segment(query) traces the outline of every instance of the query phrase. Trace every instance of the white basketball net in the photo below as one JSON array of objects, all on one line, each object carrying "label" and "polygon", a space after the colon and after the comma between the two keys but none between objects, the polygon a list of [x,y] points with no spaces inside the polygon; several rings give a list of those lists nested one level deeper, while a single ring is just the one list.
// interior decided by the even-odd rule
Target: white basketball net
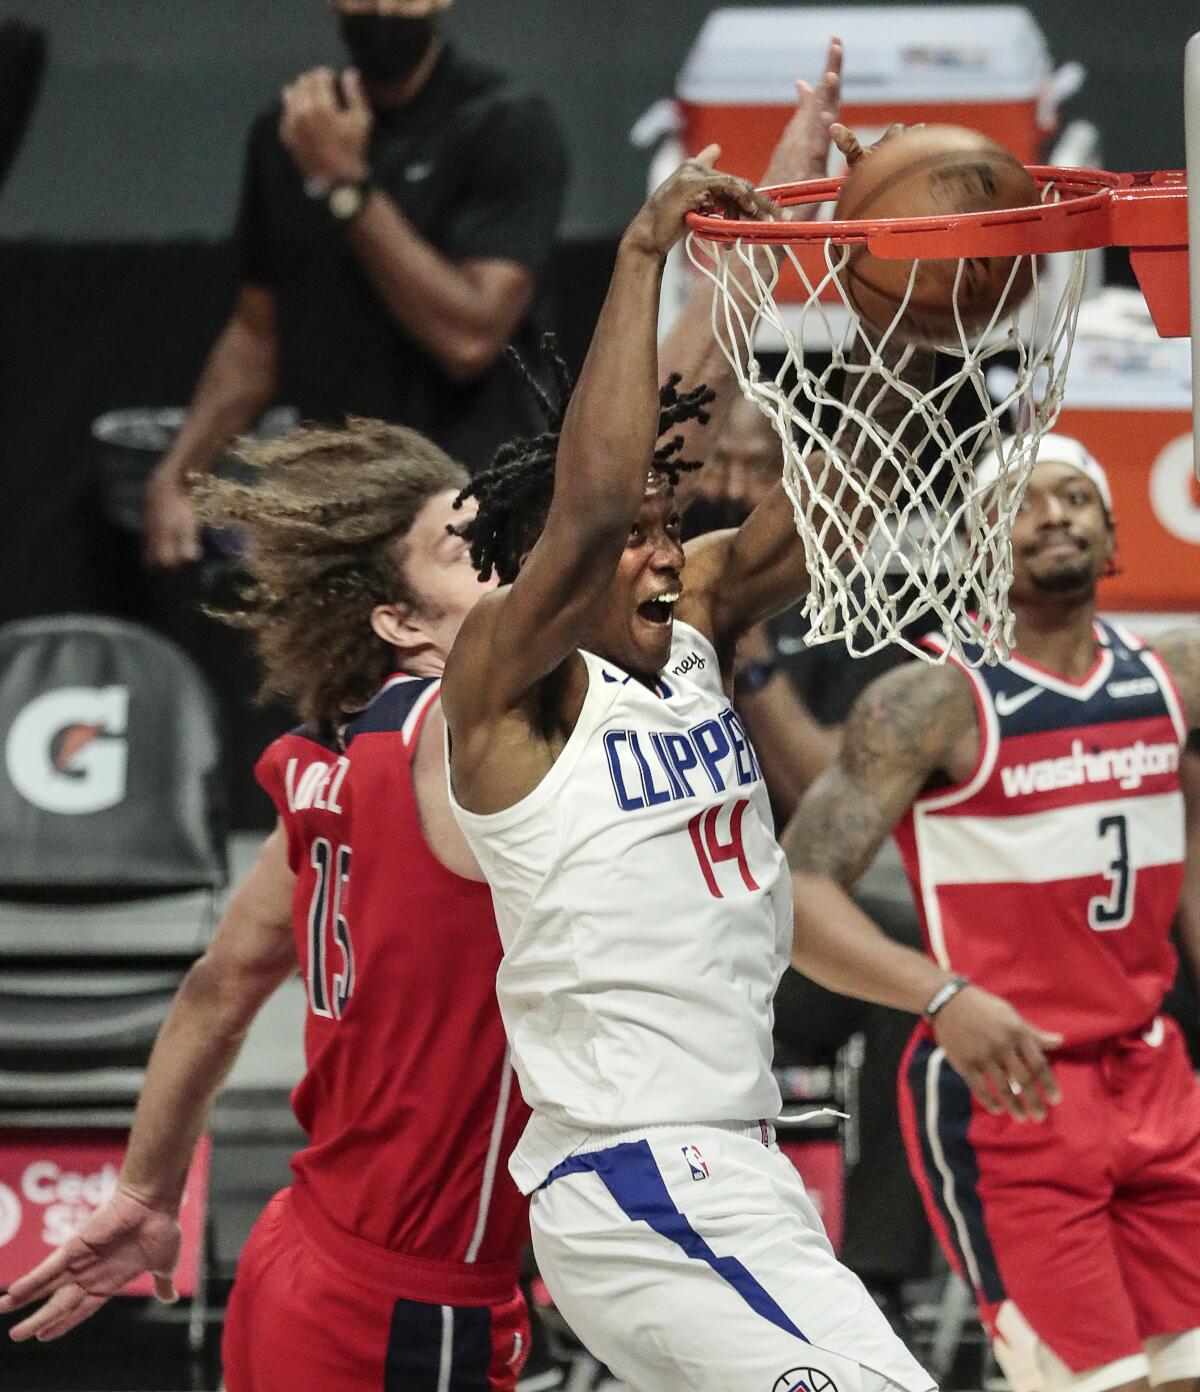
[{"label": "white basketball net", "polygon": [[[919,263],[914,263],[906,296],[883,335],[865,331],[840,279],[851,248],[824,240],[824,275],[813,281],[789,245],[781,248],[801,278],[802,300],[782,309],[773,296],[782,262],[762,248],[691,237],[687,242],[688,257],[714,283],[713,328],[746,396],[768,416],[783,445],[783,477],[803,544],[811,586],[803,605],[810,645],[842,639],[851,655],[864,656],[895,642],[928,661],[945,661],[904,636],[914,622],[934,614],[960,657],[975,664],[1008,656],[1014,632],[1006,600],[1012,580],[1011,529],[1043,436],[1058,415],[1083,284],[1084,252],[1067,254],[1065,284],[1059,292],[1033,257],[1033,288],[1017,323],[1010,308],[998,309],[984,328],[967,331],[956,308],[962,265],[955,282],[957,335],[938,350],[959,361],[948,377],[940,360],[937,384],[912,384],[903,377],[917,350],[900,342],[896,330],[911,296]],[[754,352],[756,334],[768,325],[784,344],[783,364],[773,377],[764,375]],[[990,448],[1002,449],[1006,464],[993,488],[975,486],[974,461]],[[968,658],[962,643],[979,646]]]}]

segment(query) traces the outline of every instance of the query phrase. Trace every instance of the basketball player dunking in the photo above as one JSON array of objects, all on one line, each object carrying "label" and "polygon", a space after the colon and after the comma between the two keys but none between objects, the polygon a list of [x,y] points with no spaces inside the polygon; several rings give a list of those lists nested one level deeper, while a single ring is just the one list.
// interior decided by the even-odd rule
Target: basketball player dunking
[{"label": "basketball player dunking", "polygon": [[[1168,937],[1175,914],[1192,971],[1200,970],[1200,885],[1192,862],[1186,882],[1181,756],[1188,733],[1200,723],[1200,634],[1165,635],[1152,650],[1122,628],[1096,619],[1096,583],[1114,557],[1114,531],[1108,482],[1096,461],[1075,440],[1047,435],[1013,531],[1016,644],[1012,659],[993,667],[911,664],[882,677],[862,695],[846,727],[839,761],[811,787],[782,838],[793,868],[797,908],[795,967],[834,989],[923,1014],[901,1074],[901,1098],[910,1162],[947,1255],[973,1286],[999,1360],[1016,1392],[1146,1392],[1147,1387],[1193,1392],[1200,1371],[1200,1096],[1178,1027],[1158,1012],[1177,965]],[[894,825],[924,921],[931,961],[882,937],[846,894]],[[999,472],[994,455],[980,466],[981,483]]]},{"label": "basketball player dunking", "polygon": [[520,1188],[532,1193],[531,1222],[540,1269],[561,1312],[587,1346],[639,1392],[834,1387],[849,1392],[932,1386],[851,1273],[839,1265],[796,1172],[775,1147],[771,1123],[781,1103],[772,1075],[771,1002],[793,936],[790,885],[755,753],[726,696],[735,641],[749,626],[793,601],[808,583],[790,502],[778,486],[740,529],[681,546],[672,484],[675,447],[654,445],[675,407],[659,400],[655,330],[662,265],[690,210],[727,202],[755,216],[765,205],[748,187],[699,161],[689,162],[654,194],[627,230],[590,351],[564,417],[471,484],[480,509],[466,531],[482,574],[497,570],[504,587],[486,596],[463,624],[442,685],[456,814],[491,884],[505,953],[497,989],[521,1085],[534,1114],[510,1164]]},{"label": "basketball player dunking", "polygon": [[[154,1271],[159,1298],[171,1298],[180,1189],[195,1139],[253,1017],[279,980],[299,967],[308,986],[307,1072],[292,1101],[310,1141],[294,1160],[295,1183],[272,1200],[242,1254],[224,1335],[225,1381],[231,1392],[385,1387],[511,1390],[529,1343],[514,1271],[525,1242],[527,1203],[504,1169],[528,1113],[513,1082],[494,994],[500,950],[489,893],[447,802],[439,676],[460,622],[483,591],[460,539],[446,534],[465,473],[416,433],[360,420],[345,431],[305,431],[264,449],[260,489],[209,482],[208,520],[247,529],[255,588],[240,620],[256,633],[271,689],[287,696],[307,718],[265,752],[257,772],[279,811],[279,826],[231,904],[210,948],[188,977],[156,1045],[117,1192],[74,1239],[0,1297],[0,1313],[49,1297],[10,1332],[14,1338],[55,1338],[82,1321],[137,1273]],[[801,84],[796,111],[774,150],[767,183],[823,173],[839,94],[840,46],[835,39],[817,89]],[[733,374],[712,341],[707,304],[696,301],[662,345],[664,361],[723,390]],[[668,390],[670,429],[688,429],[704,412],[706,393]]]}]

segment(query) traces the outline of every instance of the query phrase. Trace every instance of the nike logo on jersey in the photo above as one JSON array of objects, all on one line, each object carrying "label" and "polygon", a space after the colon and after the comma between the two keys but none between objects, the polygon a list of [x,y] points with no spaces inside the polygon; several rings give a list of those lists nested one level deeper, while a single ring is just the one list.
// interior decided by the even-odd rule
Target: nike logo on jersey
[{"label": "nike logo on jersey", "polygon": [[1027,690],[1012,696],[999,692],[994,698],[994,705],[997,713],[1002,719],[1014,713],[1043,693],[1043,689],[1039,687],[1032,687]]},{"label": "nike logo on jersey", "polygon": [[1141,1035],[1142,1040],[1153,1048],[1159,1047],[1162,1043],[1165,1036],[1164,1020],[1159,1015],[1154,1021],[1148,1030]]}]

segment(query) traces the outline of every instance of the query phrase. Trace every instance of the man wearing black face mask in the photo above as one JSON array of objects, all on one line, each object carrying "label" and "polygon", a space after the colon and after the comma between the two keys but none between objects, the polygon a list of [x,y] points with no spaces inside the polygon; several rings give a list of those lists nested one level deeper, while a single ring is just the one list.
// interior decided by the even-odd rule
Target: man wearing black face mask
[{"label": "man wearing black face mask", "polygon": [[171,568],[200,558],[198,526],[188,498],[189,480],[212,469],[223,448],[277,397],[295,404],[306,419],[335,423],[347,415],[376,417],[416,428],[473,470],[488,460],[498,442],[528,427],[524,403],[496,364],[507,342],[529,340],[537,282],[547,263],[560,213],[566,170],[562,139],[544,101],[512,89],[499,72],[463,57],[441,35],[441,21],[452,0],[331,0],[353,68],[307,72],[283,91],[281,103],[257,121],[251,133],[236,237],[242,278],[235,311],[210,354],[185,425],[147,486],[146,561]]}]

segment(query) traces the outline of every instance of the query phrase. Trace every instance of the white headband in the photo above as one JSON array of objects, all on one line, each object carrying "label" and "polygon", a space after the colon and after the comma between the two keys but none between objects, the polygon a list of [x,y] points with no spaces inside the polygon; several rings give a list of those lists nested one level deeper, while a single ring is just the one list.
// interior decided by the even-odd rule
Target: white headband
[{"label": "white headband", "polygon": [[[1071,467],[1089,479],[1097,489],[1106,512],[1111,520],[1113,509],[1111,489],[1104,469],[1090,452],[1077,440],[1057,433],[1047,433],[1041,439],[1037,447],[1035,463],[1058,463]],[[1002,468],[1010,467],[1009,457],[1013,447],[1013,437],[1006,437],[999,452],[989,449],[975,464],[976,487],[981,491],[991,487],[998,479]]]}]

